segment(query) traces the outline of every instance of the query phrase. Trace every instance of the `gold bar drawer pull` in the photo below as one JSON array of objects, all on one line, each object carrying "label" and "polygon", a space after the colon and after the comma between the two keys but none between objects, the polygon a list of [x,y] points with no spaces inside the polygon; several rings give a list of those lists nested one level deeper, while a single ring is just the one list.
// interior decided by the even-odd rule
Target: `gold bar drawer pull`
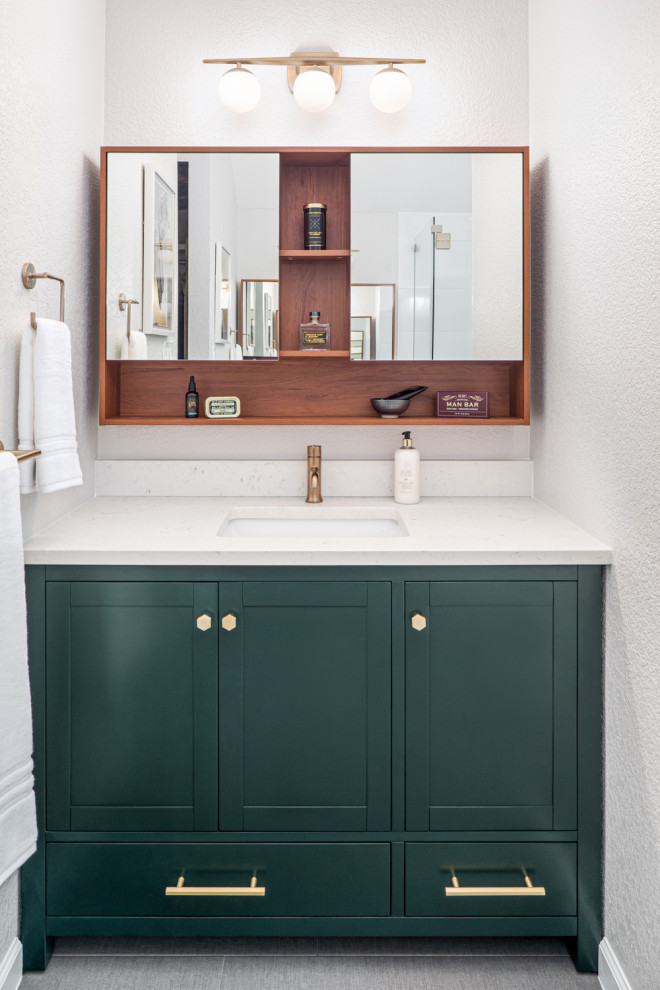
[{"label": "gold bar drawer pull", "polygon": [[175,887],[170,886],[166,887],[165,892],[166,896],[265,896],[266,891],[264,886],[258,887],[256,874],[251,877],[250,885],[246,887],[212,886],[206,887],[195,886],[184,887],[184,877],[180,876]]},{"label": "gold bar drawer pull", "polygon": [[505,887],[501,886],[485,887],[481,886],[461,887],[455,874],[452,875],[452,887],[445,887],[446,896],[546,896],[546,887],[534,886],[526,872],[523,872],[525,886],[515,886]]}]

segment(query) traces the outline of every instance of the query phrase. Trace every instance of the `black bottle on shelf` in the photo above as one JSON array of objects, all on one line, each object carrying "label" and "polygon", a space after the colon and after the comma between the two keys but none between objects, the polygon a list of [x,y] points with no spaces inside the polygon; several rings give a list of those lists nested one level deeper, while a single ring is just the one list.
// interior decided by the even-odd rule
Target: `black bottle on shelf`
[{"label": "black bottle on shelf", "polygon": [[185,401],[185,418],[195,418],[199,416],[199,394],[197,391],[194,376],[191,375]]}]

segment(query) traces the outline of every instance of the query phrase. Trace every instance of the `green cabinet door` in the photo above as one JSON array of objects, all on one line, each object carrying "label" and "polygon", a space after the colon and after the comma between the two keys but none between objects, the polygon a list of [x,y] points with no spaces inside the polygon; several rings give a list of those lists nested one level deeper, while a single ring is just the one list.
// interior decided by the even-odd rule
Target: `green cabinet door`
[{"label": "green cabinet door", "polygon": [[283,831],[388,829],[390,822],[390,725],[391,657],[390,584],[385,582],[317,581],[304,582],[273,582],[220,583],[220,828],[226,830]]},{"label": "green cabinet door", "polygon": [[406,828],[416,830],[574,829],[576,825],[576,652],[577,646],[576,583],[568,581],[467,581],[463,582],[409,583],[406,587]]},{"label": "green cabinet door", "polygon": [[217,587],[215,583],[170,582],[48,582],[47,586],[47,827],[52,830],[207,830],[217,828]]}]

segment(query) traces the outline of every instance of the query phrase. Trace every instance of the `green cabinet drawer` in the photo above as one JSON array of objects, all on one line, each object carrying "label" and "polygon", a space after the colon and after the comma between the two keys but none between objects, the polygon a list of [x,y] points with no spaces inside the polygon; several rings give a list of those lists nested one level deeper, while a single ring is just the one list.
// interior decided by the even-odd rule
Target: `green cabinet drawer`
[{"label": "green cabinet drawer", "polygon": [[[494,843],[474,842],[470,843],[407,843],[405,858],[405,912],[407,916],[458,917],[498,917],[571,916],[576,914],[576,879],[577,859],[575,843]],[[453,875],[461,889],[480,888],[505,888],[514,892],[494,895],[486,892],[461,894],[447,893],[448,888],[454,889]],[[535,889],[544,888],[544,895],[533,892],[526,894],[525,872]]]},{"label": "green cabinet drawer", "polygon": [[[47,850],[47,914],[54,916],[175,917],[206,916],[233,917],[297,917],[386,916],[390,914],[390,845],[383,843],[49,843]],[[265,896],[228,895],[166,896],[165,887],[176,887],[179,877],[184,876],[184,886],[248,888],[255,874],[258,887],[265,887]]]}]

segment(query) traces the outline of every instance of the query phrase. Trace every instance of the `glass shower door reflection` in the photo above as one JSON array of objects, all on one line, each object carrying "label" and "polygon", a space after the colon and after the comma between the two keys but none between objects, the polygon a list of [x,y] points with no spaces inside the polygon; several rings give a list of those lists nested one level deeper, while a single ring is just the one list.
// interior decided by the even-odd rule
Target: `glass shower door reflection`
[{"label": "glass shower door reflection", "polygon": [[434,265],[433,222],[431,216],[419,232],[414,241],[414,285],[413,308],[413,359],[418,360],[425,360],[433,358]]}]

